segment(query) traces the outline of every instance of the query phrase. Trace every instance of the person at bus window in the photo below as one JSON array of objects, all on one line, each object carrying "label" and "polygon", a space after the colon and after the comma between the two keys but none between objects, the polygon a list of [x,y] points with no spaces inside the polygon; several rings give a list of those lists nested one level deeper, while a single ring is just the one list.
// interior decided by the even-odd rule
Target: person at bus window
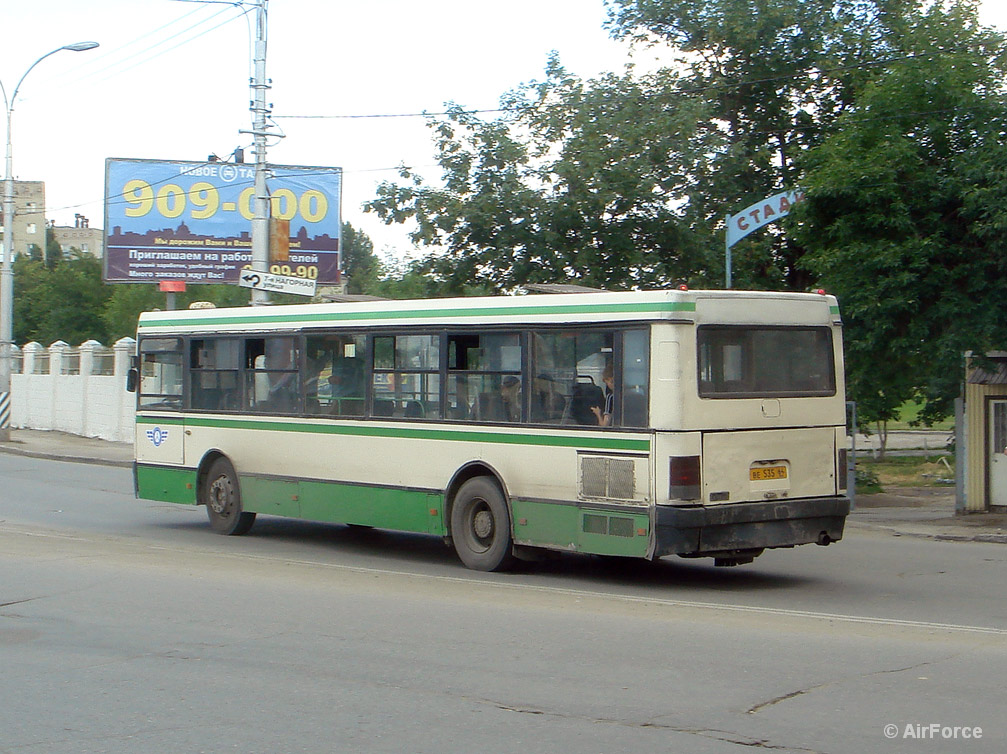
[{"label": "person at bus window", "polygon": [[566,399],[556,388],[555,382],[549,374],[541,373],[534,379],[535,390],[532,397],[532,420],[539,422],[554,422],[562,419],[566,406]]},{"label": "person at bus window", "polygon": [[265,396],[259,395],[259,386],[257,385],[255,407],[259,410],[274,412],[287,412],[295,409],[299,401],[299,376],[297,369],[296,353],[287,338],[267,339],[263,353],[255,357],[253,364],[254,369],[261,372],[257,377],[261,377],[265,391]]},{"label": "person at bus window", "polygon": [[512,422],[520,421],[521,414],[520,379],[513,375],[507,375],[502,379],[500,393],[502,407],[503,421]]},{"label": "person at bus window", "polygon": [[269,377],[271,382],[268,395],[268,410],[275,411],[289,411],[295,408],[297,404],[298,381],[296,372],[291,371],[284,373],[270,373]]},{"label": "person at bus window", "polygon": [[614,384],[614,369],[612,363],[608,362],[603,370],[602,379],[605,386],[604,406],[590,406],[591,410],[595,415],[598,421],[598,425],[604,427],[611,426],[613,421],[615,397]]},{"label": "person at bus window", "polygon": [[321,373],[327,365],[322,358],[307,356],[305,363],[305,369],[302,381],[306,413],[316,414],[321,412],[321,404],[319,398],[319,386]]},{"label": "person at bus window", "polygon": [[364,397],[363,376],[356,359],[339,359],[336,363],[328,379],[331,388],[332,404],[333,413],[348,415],[359,415],[363,413],[363,401]]},{"label": "person at bus window", "polygon": [[332,356],[327,352],[321,351],[317,351],[313,353],[309,352],[306,356],[306,366],[304,382],[304,393],[310,404],[317,412],[318,402],[318,398],[319,378],[322,372],[329,364]]},{"label": "person at bus window", "polygon": [[480,394],[478,402],[478,414],[477,418],[483,421],[502,422],[516,422],[521,420],[520,389],[520,379],[513,375],[505,375],[501,381],[499,389],[495,392],[489,392]]}]

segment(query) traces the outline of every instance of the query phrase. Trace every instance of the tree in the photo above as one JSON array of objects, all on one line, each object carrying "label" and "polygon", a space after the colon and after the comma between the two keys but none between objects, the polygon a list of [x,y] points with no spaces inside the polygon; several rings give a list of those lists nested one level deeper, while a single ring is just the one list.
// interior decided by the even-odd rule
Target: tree
[{"label": "tree", "polygon": [[[916,0],[608,0],[612,35],[662,47],[677,57],[673,66],[643,76],[631,70],[584,82],[568,74],[553,57],[544,77],[502,97],[503,114],[487,122],[454,106],[445,119],[431,121],[443,174],[442,187],[427,185],[407,169],[402,174],[405,184],[385,183],[368,207],[388,222],[416,221],[415,241],[437,252],[427,266],[452,284],[480,277],[501,290],[522,283],[569,279],[612,288],[664,285],[679,280],[710,286],[723,279],[722,217],[733,209],[800,183],[799,156],[824,138],[878,64],[895,50],[886,35],[904,6],[917,6]],[[772,230],[745,239],[734,272],[739,286],[806,290],[815,281],[800,261],[804,248]]]},{"label": "tree", "polygon": [[1007,344],[1007,164],[1007,109],[1001,94],[1007,75],[1007,43],[1002,35],[978,26],[974,3],[952,2],[904,12],[887,41],[903,59],[876,72],[837,122],[837,128],[803,159],[807,200],[793,216],[793,233],[809,250],[802,263],[840,298],[846,327],[848,386],[864,418],[882,423],[894,417],[899,406],[911,398],[926,401],[922,418],[927,423],[948,414],[963,375],[962,356],[966,350],[984,353]]},{"label": "tree", "polygon": [[[427,185],[408,170],[403,170],[404,185],[386,182],[368,207],[387,222],[416,221],[413,242],[437,249],[424,267],[453,294],[477,280],[501,291],[528,282],[578,281],[587,285],[621,288],[659,284],[670,279],[689,279],[702,275],[706,261],[701,253],[685,254],[681,250],[694,246],[691,232],[682,222],[671,198],[684,181],[679,154],[687,152],[690,163],[696,163],[716,133],[700,128],[693,102],[666,102],[665,73],[641,80],[611,75],[590,88],[570,75],[553,58],[544,82],[525,87],[505,97],[506,115],[487,123],[455,106],[445,120],[432,122],[444,178],[442,187]],[[650,112],[658,96],[667,109],[655,119]]]},{"label": "tree", "polygon": [[[54,228],[50,225],[46,226],[46,246],[44,258],[47,267],[53,268],[63,260],[64,255],[61,247],[55,236]],[[71,249],[79,254],[81,253],[81,249]]]},{"label": "tree", "polygon": [[378,278],[380,267],[380,262],[374,252],[374,244],[367,234],[354,228],[350,223],[344,221],[342,225],[341,244],[341,253],[342,273],[346,278],[346,288],[348,293],[359,294],[364,293]]},{"label": "tree", "polygon": [[57,340],[64,340],[73,346],[89,339],[108,342],[108,331],[100,314],[110,292],[101,279],[101,262],[90,255],[74,254],[52,267],[26,256],[19,256],[14,262],[14,341],[21,343],[36,341],[48,345]]},{"label": "tree", "polygon": [[[101,311],[101,317],[107,328],[112,342],[123,337],[135,337],[140,313],[147,311],[162,310],[166,308],[166,295],[153,284],[115,284],[105,286],[110,290],[108,298]],[[249,300],[249,291],[236,285],[220,284],[216,285],[190,285],[185,292],[176,294],[176,308],[187,309],[190,303],[197,301],[208,301],[219,307],[246,306]],[[304,297],[289,296],[290,302],[305,303]]]}]

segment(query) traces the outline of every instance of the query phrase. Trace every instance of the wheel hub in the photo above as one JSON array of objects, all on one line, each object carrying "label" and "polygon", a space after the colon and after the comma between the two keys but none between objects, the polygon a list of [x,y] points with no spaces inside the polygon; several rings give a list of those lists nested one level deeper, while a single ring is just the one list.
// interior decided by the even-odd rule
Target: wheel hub
[{"label": "wheel hub", "polygon": [[230,502],[230,490],[226,480],[222,478],[214,481],[209,490],[209,498],[208,502],[213,511],[219,515],[224,514],[228,507]]},{"label": "wheel hub", "polygon": [[474,534],[480,539],[488,539],[493,534],[494,523],[492,513],[487,510],[481,510],[474,515],[472,524]]}]

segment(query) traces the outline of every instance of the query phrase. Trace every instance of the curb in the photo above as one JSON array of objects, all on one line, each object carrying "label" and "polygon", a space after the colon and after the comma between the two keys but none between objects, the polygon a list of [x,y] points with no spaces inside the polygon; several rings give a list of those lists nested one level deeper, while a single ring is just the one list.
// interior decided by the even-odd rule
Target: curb
[{"label": "curb", "polygon": [[102,465],[128,468],[132,467],[133,461],[87,456],[60,455],[56,453],[11,447],[5,444],[0,446],[0,452],[9,454],[48,460],[96,465]]},{"label": "curb", "polygon": [[894,537],[906,537],[946,542],[972,542],[1002,544],[1007,544],[1007,534],[985,534],[981,533],[969,534],[924,531],[903,529],[889,522],[883,522],[873,523],[848,521],[847,525],[851,525],[863,529],[884,531]]}]

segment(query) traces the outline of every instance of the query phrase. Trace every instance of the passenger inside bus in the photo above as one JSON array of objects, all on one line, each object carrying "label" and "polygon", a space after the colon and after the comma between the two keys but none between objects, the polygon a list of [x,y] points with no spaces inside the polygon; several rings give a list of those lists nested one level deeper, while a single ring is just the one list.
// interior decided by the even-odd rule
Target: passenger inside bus
[{"label": "passenger inside bus", "polygon": [[547,373],[541,373],[535,379],[534,384],[535,388],[532,397],[532,421],[539,423],[561,423],[567,403],[566,398],[560,393],[552,376]]},{"label": "passenger inside bus", "polygon": [[332,403],[330,413],[345,415],[362,415],[364,407],[364,380],[361,360],[355,359],[337,359],[328,380],[331,389]]},{"label": "passenger inside bus", "polygon": [[604,427],[611,426],[613,423],[615,400],[614,383],[614,370],[611,362],[607,362],[603,371],[602,379],[605,386],[603,406],[591,405],[590,409],[596,418],[598,425]]},{"label": "passenger inside bus", "polygon": [[507,375],[502,378],[499,389],[495,392],[480,393],[478,402],[477,419],[483,421],[512,423],[521,421],[522,415],[521,405],[520,378],[514,375]]},{"label": "passenger inside bus", "polygon": [[576,424],[597,426],[599,422],[599,412],[603,410],[606,402],[602,389],[594,383],[594,379],[589,375],[579,375],[573,384],[570,405],[569,419]]}]

